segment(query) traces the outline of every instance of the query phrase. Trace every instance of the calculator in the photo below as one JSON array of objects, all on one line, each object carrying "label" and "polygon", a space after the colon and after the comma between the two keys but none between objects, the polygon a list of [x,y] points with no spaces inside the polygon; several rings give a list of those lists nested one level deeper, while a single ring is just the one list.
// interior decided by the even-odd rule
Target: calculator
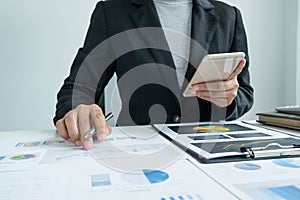
[{"label": "calculator", "polygon": [[292,105],[288,106],[278,107],[275,109],[277,112],[284,113],[293,114],[300,115],[300,105]]}]

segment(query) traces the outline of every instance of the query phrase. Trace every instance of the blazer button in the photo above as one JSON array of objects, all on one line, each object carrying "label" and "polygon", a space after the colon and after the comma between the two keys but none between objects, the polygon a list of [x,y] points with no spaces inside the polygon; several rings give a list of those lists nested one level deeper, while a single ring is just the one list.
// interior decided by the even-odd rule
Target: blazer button
[{"label": "blazer button", "polygon": [[180,122],[180,116],[176,115],[174,115],[173,120],[173,122],[177,123]]}]

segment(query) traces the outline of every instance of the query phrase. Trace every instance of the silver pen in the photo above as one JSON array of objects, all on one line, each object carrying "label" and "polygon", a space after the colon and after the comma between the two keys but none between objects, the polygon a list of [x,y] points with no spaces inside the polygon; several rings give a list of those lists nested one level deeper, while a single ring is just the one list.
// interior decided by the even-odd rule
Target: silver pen
[{"label": "silver pen", "polygon": [[[85,133],[84,139],[86,139],[92,136],[96,133],[96,130],[94,126],[93,128],[89,129],[86,134]],[[113,117],[113,115],[111,111],[110,113],[109,113],[105,116],[105,120],[106,122]]]}]

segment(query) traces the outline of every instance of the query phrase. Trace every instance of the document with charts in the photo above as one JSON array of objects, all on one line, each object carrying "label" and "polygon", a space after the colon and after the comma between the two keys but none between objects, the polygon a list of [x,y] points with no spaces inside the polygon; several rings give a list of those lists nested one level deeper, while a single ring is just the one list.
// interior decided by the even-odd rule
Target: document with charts
[{"label": "document with charts", "polygon": [[300,193],[300,158],[284,158],[282,159],[278,159],[258,160],[238,162],[218,163],[211,165],[201,164],[195,160],[194,163],[202,170],[206,173],[211,175],[212,178],[235,194],[241,199],[257,200],[258,199],[268,200],[281,199],[295,200],[299,199]]},{"label": "document with charts", "polygon": [[292,157],[300,155],[300,139],[278,132],[261,128],[241,122],[234,122],[212,123],[207,123],[170,124],[158,124],[152,125],[160,131],[160,133],[176,144],[184,150],[204,163],[221,162],[254,159],[261,159],[281,157]]}]

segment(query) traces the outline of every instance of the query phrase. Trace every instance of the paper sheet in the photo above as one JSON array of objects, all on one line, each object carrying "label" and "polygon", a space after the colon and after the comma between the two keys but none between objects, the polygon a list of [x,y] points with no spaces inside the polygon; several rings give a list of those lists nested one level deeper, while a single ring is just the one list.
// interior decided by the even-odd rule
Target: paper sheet
[{"label": "paper sheet", "polygon": [[118,172],[109,168],[100,168],[97,170],[92,170],[87,173],[81,173],[76,177],[70,178],[68,184],[72,188],[81,188],[81,190],[74,190],[74,192],[69,194],[68,198],[73,199],[97,199],[101,195],[101,199],[118,200],[132,200],[136,199],[155,200],[155,199],[159,200],[166,199],[170,200],[193,199],[197,200],[208,199],[236,199],[235,196],[230,193],[211,179],[205,174],[187,160],[183,159],[165,168],[157,170],[145,169],[137,173],[124,173]]},{"label": "paper sheet", "polygon": [[[169,165],[175,162],[183,157],[184,152],[177,147],[161,136],[152,128],[146,132],[142,132],[141,127],[131,127],[129,128],[124,127],[120,128],[113,128],[113,134],[109,137],[108,141],[103,142],[95,144],[93,149],[89,151],[93,157],[95,159],[99,162],[104,165],[120,171],[127,172],[132,172],[137,171],[146,167],[155,169],[159,169]],[[142,133],[141,137],[138,136],[138,132]]]},{"label": "paper sheet", "polygon": [[27,200],[38,200],[42,199],[44,200],[61,199],[65,199],[66,195],[64,188],[66,188],[66,186],[63,182],[62,178],[64,174],[59,172],[61,171],[57,168],[49,167],[25,169],[26,167],[22,170],[0,171],[0,200],[14,200],[18,199]]},{"label": "paper sheet", "polygon": [[[89,199],[113,199],[117,200],[140,199],[150,200],[157,199],[212,199],[220,197],[224,197],[227,199],[235,199],[235,197],[199,170],[184,157],[183,152],[155,132],[150,128],[143,132],[143,129],[128,127],[124,129],[113,128],[113,132],[107,141],[96,144],[92,152],[98,156],[98,161],[90,156],[90,152],[85,151],[79,148],[52,138],[53,143],[45,143],[44,140],[39,141],[34,138],[34,140],[16,141],[13,148],[8,148],[0,155],[0,199],[8,200],[17,199],[33,200],[34,199]],[[116,170],[110,165],[102,161],[111,160],[116,163],[126,163],[130,166],[134,166],[134,173],[128,173]],[[160,164],[158,168],[154,165],[155,161]],[[122,157],[124,152],[130,157]],[[137,158],[143,158],[143,163]],[[142,132],[140,138],[138,132]]]},{"label": "paper sheet", "polygon": [[300,158],[284,158],[286,159],[265,160],[246,162],[221,163],[217,164],[200,164],[196,162],[199,168],[211,176],[211,177],[237,195],[242,199],[263,199],[267,200],[280,199],[285,199],[294,200],[299,199],[300,191]]}]

